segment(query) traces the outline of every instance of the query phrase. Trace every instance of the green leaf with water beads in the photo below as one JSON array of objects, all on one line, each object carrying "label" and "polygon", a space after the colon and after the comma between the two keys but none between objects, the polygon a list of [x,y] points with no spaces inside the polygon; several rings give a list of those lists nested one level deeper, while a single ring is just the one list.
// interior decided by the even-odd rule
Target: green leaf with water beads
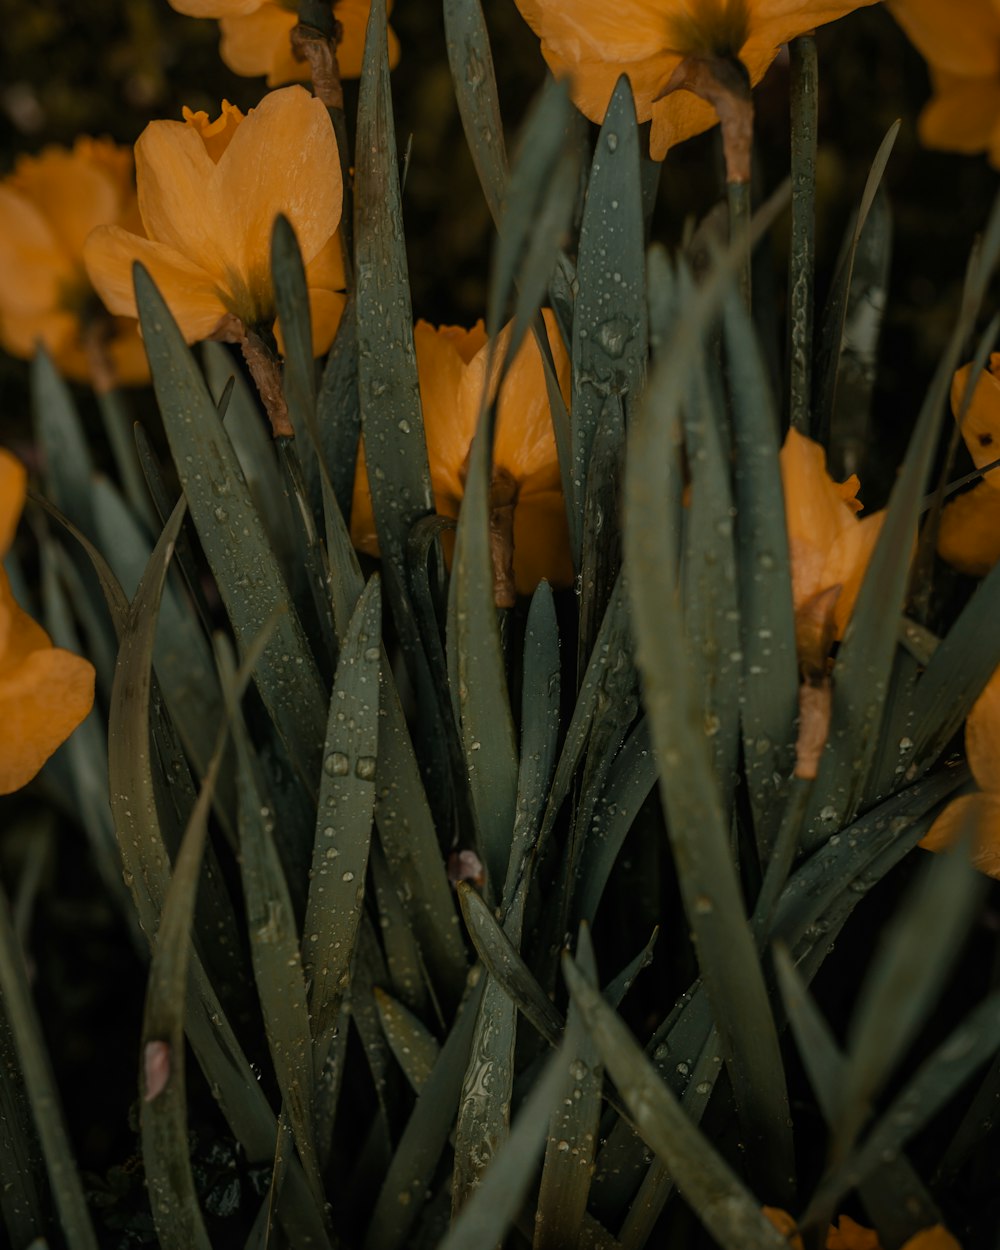
[{"label": "green leaf with water beads", "polygon": [[349,523],[355,479],[361,425],[358,372],[357,320],[353,294],[344,309],[337,334],[327,359],[316,403],[316,421],[320,456],[328,474],[333,491],[345,521]]},{"label": "green leaf with water beads", "polygon": [[395,1057],[415,1092],[420,1093],[430,1076],[440,1054],[440,1045],[434,1036],[419,1019],[403,1004],[376,986],[374,996],[381,1023],[390,1046]]},{"label": "green leaf with water beads", "polygon": [[170,313],[146,271],[137,264],[135,275],[137,300],[160,409],[181,483],[203,548],[214,575],[240,648],[245,648],[277,609],[280,614],[255,674],[255,682],[292,762],[310,789],[315,790],[323,741],[326,698],[306,637],[290,603],[289,592],[231,444],[223,428],[203,378]]},{"label": "green leaf with water beads", "polygon": [[391,597],[394,583],[406,588],[405,548],[412,525],[434,508],[423,428],[415,352],[388,68],[385,7],[376,4],[370,9],[358,105],[357,164],[355,179],[355,213],[356,303],[360,408],[368,459],[373,508],[383,562],[392,566],[393,577],[385,576]]},{"label": "green leaf with water beads", "polygon": [[523,1103],[506,1142],[491,1161],[480,1183],[440,1244],[440,1250],[483,1250],[487,1246],[499,1243],[514,1220],[533,1178],[551,1113],[562,1093],[569,1064],[567,1052],[561,1047],[548,1061]]},{"label": "green leaf with water beads", "polygon": [[742,721],[745,765],[760,857],[766,863],[776,827],[776,775],[783,778],[791,769],[794,747],[793,726],[798,710],[798,667],[784,498],[779,465],[778,425],[764,365],[749,316],[735,290],[724,301],[724,327],[728,389],[731,404],[734,457],[733,481],[737,514],[736,536],[742,654]]},{"label": "green leaf with water beads", "polygon": [[640,673],[660,772],[660,787],[687,917],[695,933],[698,958],[727,1061],[742,1127],[770,1191],[779,1199],[789,1186],[793,1165],[784,1072],[762,971],[746,919],[729,846],[729,833],[702,728],[699,702],[689,665],[685,627],[676,591],[677,555],[669,524],[676,501],[667,490],[665,465],[670,465],[688,381],[690,359],[699,352],[703,327],[720,291],[710,283],[701,293],[690,316],[683,322],[647,387],[645,405],[630,434],[625,493],[625,547]]},{"label": "green leaf with water beads", "polygon": [[856,815],[874,760],[907,589],[911,554],[926,483],[937,444],[941,419],[954,372],[977,312],[985,286],[1000,254],[1000,202],[995,206],[971,271],[962,309],[925,399],[901,472],[893,488],[885,518],[838,655],[832,677],[834,694],[829,738],[820,763],[806,845],[812,847]]},{"label": "green leaf with water beads", "polygon": [[365,586],[343,640],[329,709],[323,767],[318,800],[303,945],[304,973],[312,985],[310,1000],[317,1062],[320,1067],[345,991],[359,923],[372,827],[378,742],[381,604],[379,579],[375,577]]},{"label": "green leaf with water beads", "polygon": [[[573,393],[572,398],[572,466],[578,522],[574,532],[582,536],[586,485],[590,480],[590,455],[602,411],[610,395],[620,396],[627,411],[636,401],[644,383],[648,346],[643,214],[640,181],[640,143],[629,77],[621,75],[611,97],[595,150],[580,230],[572,336]],[[574,565],[581,568],[582,550],[575,551]]]},{"label": "green leaf with water beads", "polygon": [[567,955],[562,964],[571,996],[577,1004],[605,1064],[646,1139],[665,1164],[685,1198],[707,1230],[726,1250],[783,1250],[786,1240],[761,1213],[759,1204],[685,1114],[622,1021]]},{"label": "green leaf with water beads", "polygon": [[499,226],[508,173],[497,89],[489,38],[480,0],[444,0],[443,11],[448,57],[459,110],[468,145],[494,222]]},{"label": "green leaf with water beads", "polygon": [[[598,1051],[574,1001],[569,1006],[563,1048],[567,1068],[562,1095],[551,1115],[537,1204],[534,1250],[561,1250],[564,1246],[577,1244],[582,1231],[593,1168],[601,1106],[602,1069]],[[577,958],[583,974],[591,985],[597,985],[597,967],[588,927],[580,925]]]},{"label": "green leaf with water beads", "polygon": [[454,1123],[455,1113],[467,1064],[484,980],[477,976],[467,995],[431,1073],[422,1089],[389,1165],[365,1237],[364,1250],[399,1250],[408,1243],[408,1239]]}]

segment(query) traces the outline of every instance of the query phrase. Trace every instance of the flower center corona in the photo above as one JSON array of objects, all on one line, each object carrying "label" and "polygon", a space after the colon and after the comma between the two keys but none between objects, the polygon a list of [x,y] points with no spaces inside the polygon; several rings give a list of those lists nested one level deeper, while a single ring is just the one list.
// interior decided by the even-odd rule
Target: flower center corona
[{"label": "flower center corona", "polygon": [[683,11],[667,18],[667,49],[683,57],[737,57],[747,40],[749,32],[749,16],[747,0],[684,0]]}]

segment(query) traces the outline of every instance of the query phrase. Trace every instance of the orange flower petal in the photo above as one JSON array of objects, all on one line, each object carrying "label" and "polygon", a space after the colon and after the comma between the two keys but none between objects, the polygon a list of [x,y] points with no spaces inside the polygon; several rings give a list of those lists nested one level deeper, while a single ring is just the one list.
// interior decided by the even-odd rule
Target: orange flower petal
[{"label": "orange flower petal", "polygon": [[80,256],[87,234],[96,226],[118,221],[123,205],[122,184],[107,168],[76,151],[49,147],[36,158],[20,162],[15,177],[17,190],[32,203],[46,220],[64,251],[71,256]]},{"label": "orange flower petal", "polygon": [[24,195],[0,184],[0,270],[3,274],[3,282],[0,288],[0,311],[6,318],[48,311],[58,304],[63,287],[78,281],[78,271],[71,258],[59,242],[39,209]]},{"label": "orange flower petal", "polygon": [[951,802],[937,818],[928,833],[919,843],[922,848],[936,852],[947,850],[963,837],[971,825],[974,832],[971,862],[976,870],[1000,880],[1000,796],[992,793],[979,793],[961,796]]},{"label": "orange flower petal", "polygon": [[365,456],[364,441],[362,437],[359,444],[351,507],[350,530],[352,545],[357,549],[377,558],[380,554],[373,512],[373,506]]},{"label": "orange flower petal", "polygon": [[936,93],[921,112],[918,125],[919,137],[924,146],[932,149],[974,154],[991,147],[1000,115],[1000,81],[995,77],[964,78],[941,72],[935,72],[932,67],[931,78]]},{"label": "orange flower petal", "polygon": [[18,667],[0,674],[0,794],[8,794],[24,785],[34,777],[45,762],[87,715],[93,705],[94,669],[87,661],[61,649],[47,647],[32,652]]},{"label": "orange flower petal", "polygon": [[1000,22],[994,9],[982,0],[948,0],[947,5],[940,0],[887,0],[887,7],[913,43],[926,59],[939,68],[962,76],[990,76],[1000,71]]},{"label": "orange flower petal", "polygon": [[191,16],[205,18],[219,18],[251,13],[269,0],[169,0],[170,6],[180,13]]},{"label": "orange flower petal", "polygon": [[965,735],[966,749],[971,769],[978,785],[984,790],[1000,794],[1000,670],[997,670],[986,685],[973,707],[966,722]]},{"label": "orange flower petal", "polygon": [[307,82],[311,76],[308,62],[296,60],[291,48],[291,32],[298,20],[297,14],[276,3],[265,3],[255,10],[244,15],[223,16],[220,22],[220,55],[225,64],[235,73],[246,76],[266,75],[267,86],[272,87],[295,82]]},{"label": "orange flower petal", "polygon": [[827,1240],[827,1250],[881,1250],[878,1235],[874,1230],[865,1228],[848,1216],[840,1215],[837,1228],[831,1227]]},{"label": "orange flower petal", "polygon": [[271,301],[270,256],[272,230],[277,216],[283,212],[295,229],[304,262],[307,266],[336,233],[341,219],[342,191],[340,163],[335,135],[325,105],[298,85],[269,93],[241,124],[215,168],[217,178],[215,204],[225,207],[225,229],[236,264],[254,302],[261,306]]},{"label": "orange flower petal", "polygon": [[[370,9],[370,0],[338,0],[335,11],[342,28],[342,38],[337,50],[340,71],[343,78],[360,78],[365,36]],[[399,40],[390,25],[388,32],[388,57],[390,69],[399,62],[400,51]],[[392,13],[392,0],[386,6],[387,12]]]},{"label": "orange flower petal", "polygon": [[465,463],[474,433],[479,397],[459,403],[467,368],[460,349],[463,340],[448,332],[441,332],[421,320],[415,325],[414,336],[425,434],[435,496],[461,498],[464,488]]},{"label": "orange flower petal", "polygon": [[[844,500],[844,485],[835,483],[826,470],[826,455],[821,446],[790,428],[779,456],[784,494],[792,571],[794,604],[798,607],[818,591],[836,583],[825,581],[825,570],[830,551],[841,535],[858,525],[853,507]],[[840,571],[847,565],[839,559],[836,566]]]},{"label": "orange flower petal", "polygon": [[[1000,458],[1000,380],[992,372],[982,371],[975,385],[971,401],[961,426],[961,433],[975,465],[978,469]],[[972,365],[966,365],[954,375],[951,390],[952,411],[958,419],[969,383]],[[994,489],[1000,490],[1000,468],[986,474],[982,480]],[[1000,99],[1000,82],[998,82],[998,99]]]},{"label": "orange flower petal", "polygon": [[881,511],[859,519],[849,528],[845,528],[832,545],[827,557],[820,580],[820,587],[840,585],[842,588],[834,609],[837,637],[842,638],[853,611],[864,577],[885,518],[885,511]]},{"label": "orange flower petal", "polygon": [[574,573],[570,549],[568,526],[562,490],[520,494],[513,513],[514,572],[517,594],[530,595],[542,580],[546,580],[555,588],[564,588],[573,585]]},{"label": "orange flower petal", "polygon": [[943,509],[938,540],[938,554],[959,571],[975,576],[985,576],[1000,558],[1000,492],[990,489],[980,482],[970,490],[958,496]]},{"label": "orange flower petal", "polygon": [[762,1212],[778,1230],[785,1236],[794,1250],[803,1250],[803,1243],[801,1238],[798,1234],[796,1221],[784,1210],[766,1206],[762,1208]]},{"label": "orange flower petal", "polygon": [[[497,467],[507,470],[524,489],[530,482],[537,490],[561,490],[561,480],[556,446],[541,354],[533,335],[527,335],[509,370],[499,397],[494,453],[494,461]],[[553,313],[547,309],[543,311],[547,334],[564,400],[569,402],[570,362]]]},{"label": "orange flower petal", "polygon": [[942,1225],[938,1224],[930,1228],[923,1230],[903,1244],[902,1250],[961,1250],[960,1242]]},{"label": "orange flower petal", "polygon": [[228,312],[213,276],[166,245],[138,237],[116,226],[98,228],[89,237],[85,251],[85,259],[91,279],[110,311],[119,315],[137,317],[133,279],[133,264],[137,259],[147,268],[189,343],[211,337]]},{"label": "orange flower petal", "polygon": [[0,449],[0,561],[11,548],[26,496],[27,472],[22,463],[7,451]]}]

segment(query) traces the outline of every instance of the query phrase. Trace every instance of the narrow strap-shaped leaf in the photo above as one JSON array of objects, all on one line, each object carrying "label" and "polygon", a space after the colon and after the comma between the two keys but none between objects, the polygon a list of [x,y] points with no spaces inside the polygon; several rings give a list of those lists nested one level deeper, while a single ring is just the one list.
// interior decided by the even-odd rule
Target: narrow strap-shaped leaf
[{"label": "narrow strap-shaped leaf", "polygon": [[50,1066],[41,1026],[35,1011],[18,939],[15,932],[6,895],[0,890],[0,988],[4,1010],[17,1050],[27,1096],[31,1106],[62,1232],[72,1250],[97,1250],[98,1244],[62,1114],[57,1087]]},{"label": "narrow strap-shaped leaf", "polygon": [[[568,1245],[576,1245],[581,1239],[595,1155],[601,1104],[602,1069],[598,1050],[583,1021],[576,1003],[572,1000],[568,1009],[567,1026],[562,1049],[568,1067],[562,1094],[550,1118],[535,1220],[534,1250],[559,1250]],[[591,985],[597,985],[597,967],[587,925],[580,925],[577,958],[583,974]]]},{"label": "narrow strap-shaped leaf", "polygon": [[677,557],[671,526],[672,499],[667,491],[663,466],[670,463],[686,384],[687,360],[700,349],[701,327],[714,294],[703,287],[695,311],[686,319],[648,385],[643,412],[632,428],[626,469],[625,550],[640,672],[660,774],[660,785],[686,913],[695,935],[698,960],[722,1043],[751,1162],[775,1202],[788,1192],[793,1170],[786,1087],[776,1031],[729,849],[729,834],[703,730],[698,690],[693,685],[682,613],[676,591]]},{"label": "narrow strap-shaped leaf", "polygon": [[481,1250],[500,1241],[513,1221],[531,1183],[544,1140],[550,1115],[563,1090],[568,1062],[566,1050],[561,1047],[550,1059],[521,1108],[507,1141],[491,1162],[473,1195],[454,1221],[448,1234],[440,1244],[440,1250]]},{"label": "narrow strap-shaped leaf", "polygon": [[285,214],[279,214],[273,224],[271,240],[271,262],[277,311],[280,319],[284,349],[283,354],[282,387],[295,428],[305,432],[308,414],[316,412],[316,371],[313,354],[310,308],[304,266],[294,229]]},{"label": "narrow strap-shaped leaf", "polygon": [[379,579],[373,577],[360,598],[344,638],[330,701],[304,929],[303,952],[304,974],[311,983],[310,1005],[317,1064],[321,1067],[329,1032],[337,1020],[346,985],[359,923],[371,835],[377,771],[381,608]]},{"label": "narrow strap-shaped leaf", "polygon": [[430,1076],[440,1054],[440,1046],[437,1040],[414,1014],[403,1004],[376,986],[374,993],[375,1000],[382,1026],[393,1053],[414,1091],[420,1093]]},{"label": "narrow strap-shaped leaf", "polygon": [[91,499],[91,486],[94,468],[85,432],[68,386],[59,374],[44,347],[39,347],[31,364],[31,394],[36,436],[45,456],[47,492],[54,504],[91,540],[96,536]]},{"label": "narrow strap-shaped leaf", "polygon": [[488,206],[495,223],[499,226],[508,173],[496,82],[488,33],[480,0],[444,0],[443,9],[448,58],[465,135]]},{"label": "narrow strap-shaped leaf", "polygon": [[829,297],[817,350],[822,363],[822,377],[817,380],[815,427],[814,437],[825,444],[829,434],[832,416],[836,403],[841,358],[844,342],[848,303],[856,254],[862,233],[886,169],[901,123],[897,119],[885,135],[873,161],[853,225],[847,236],[836,276]]},{"label": "narrow strap-shaped leaf", "polygon": [[457,656],[459,720],[483,861],[487,870],[488,889],[498,895],[505,877],[510,851],[516,805],[518,757],[494,598],[494,581],[490,539],[489,494],[492,424],[486,411],[471,447],[466,485],[456,537],[452,577],[458,631],[453,644]]},{"label": "narrow strap-shaped leaf", "polygon": [[904,606],[911,555],[927,479],[937,444],[940,424],[955,369],[978,309],[984,287],[1000,253],[1000,202],[994,208],[970,277],[963,306],[930,386],[900,474],[894,486],[882,527],[832,674],[834,690],[830,731],[817,778],[814,806],[807,844],[813,846],[855,815],[872,766],[898,635],[898,621]]},{"label": "narrow strap-shaped leaf", "polygon": [[[218,730],[215,750],[177,855],[154,942],[142,1025],[143,1073],[140,1085],[143,1154],[152,1210],[159,1240],[169,1250],[210,1250],[210,1242],[196,1194],[188,1147],[188,1128],[184,1074],[184,1015],[196,897],[214,788],[225,746],[226,732]],[[132,604],[127,630],[136,635],[138,649],[151,652],[154,629],[147,623],[156,617],[174,542],[186,509],[179,503],[155,547]],[[122,684],[128,669],[120,665],[111,702],[128,700]]]},{"label": "narrow strap-shaped leaf", "polygon": [[[318,1209],[323,1209],[324,1197],[313,1118],[314,1068],[309,1009],[300,952],[301,948],[291,896],[273,838],[274,814],[263,797],[256,780],[257,761],[244,723],[235,706],[231,706],[239,767],[239,800],[240,866],[254,974],[263,1015],[265,1033],[282,1100],[282,1105]],[[234,705],[238,695],[232,689],[228,696]]]},{"label": "narrow strap-shaped leaf", "polygon": [[[630,78],[622,74],[612,94],[597,143],[589,180],[581,225],[577,268],[578,290],[574,307],[572,345],[573,381],[572,418],[573,478],[582,483],[588,482],[590,454],[602,410],[610,394],[622,396],[630,406],[637,400],[645,375],[648,346],[643,213],[640,180],[640,145]],[[581,535],[584,518],[584,491],[575,496]],[[575,562],[580,567],[580,551]]]},{"label": "narrow strap-shaped leaf", "polygon": [[832,1159],[841,1159],[869,1114],[873,1102],[936,1001],[976,912],[975,903],[983,882],[970,865],[963,845],[949,853],[931,857],[906,899],[884,931],[861,988],[848,1033],[847,1067],[833,1125]]},{"label": "narrow strap-shaped leaf", "polygon": [[406,585],[404,559],[407,537],[414,523],[433,508],[418,383],[404,238],[388,67],[386,13],[383,5],[370,7],[359,97],[355,187],[356,304],[360,408],[367,453],[374,514],[383,561],[394,566],[400,586]]},{"label": "narrow strap-shaped leaf", "polygon": [[419,947],[379,842],[376,838],[371,848],[369,861],[373,891],[388,974],[387,987],[409,1008],[423,1018],[431,1018],[435,1006]]},{"label": "narrow strap-shaped leaf", "polygon": [[343,516],[349,522],[357,464],[357,454],[361,428],[360,406],[358,384],[358,354],[357,321],[353,294],[348,299],[324,370],[316,406],[316,416],[319,438],[319,450]]},{"label": "narrow strap-shaped leaf", "polygon": [[487,969],[541,1035],[554,1047],[560,1044],[564,1023],[563,1018],[532,974],[482,898],[471,886],[463,882],[458,885],[459,900],[470,936]]},{"label": "narrow strap-shaped leaf", "polygon": [[812,397],[813,321],[814,313],[816,165],[818,121],[818,69],[815,36],[808,32],[790,43],[791,69],[790,97],[791,117],[792,216],[788,292],[789,322],[789,406],[791,427],[808,436],[811,427]]},{"label": "narrow strap-shaped leaf", "polygon": [[890,1158],[942,1108],[981,1065],[991,1058],[1000,1045],[1000,992],[993,992],[968,1014],[941,1045],[935,1049],[879,1118],[861,1145],[817,1190],[803,1218],[803,1224],[811,1219],[814,1211],[834,1207],[848,1190],[861,1184],[886,1158]]},{"label": "narrow strap-shaped leaf", "polygon": [[136,265],[136,294],[157,396],[174,459],[206,557],[211,566],[240,648],[246,648],[275,610],[283,608],[255,674],[255,682],[293,762],[310,788],[315,788],[324,735],[325,699],[320,678],[262,523],[206,385],[164,301],[141,265]]},{"label": "narrow strap-shaped leaf", "polygon": [[[834,1038],[784,946],[778,942],[774,949],[775,968],[782,994],[803,1063],[826,1122],[831,1125],[838,1119],[840,1091],[844,1088],[846,1063]],[[900,1244],[942,1220],[940,1214],[905,1155],[887,1161],[861,1187],[862,1199],[883,1240]]]},{"label": "narrow strap-shaped leaf", "polygon": [[[45,1161],[29,1100],[12,1030],[6,1014],[11,1010],[10,1001],[17,998],[16,992],[0,1010],[0,1208],[7,1233],[14,1245],[28,1245],[47,1234],[46,1212],[50,1199],[46,1192]],[[13,919],[8,913],[6,919],[9,925]]]},{"label": "narrow strap-shaped leaf", "polygon": [[740,1181],[685,1114],[622,1021],[567,955],[563,962],[565,979],[609,1072],[648,1142],[670,1171],[681,1193],[710,1234],[727,1250],[782,1250],[786,1240],[760,1212],[760,1203]]},{"label": "narrow strap-shaped leaf", "polygon": [[734,484],[738,521],[736,532],[742,654],[742,719],[745,763],[760,858],[766,863],[775,831],[772,809],[776,789],[775,776],[787,776],[792,760],[794,723],[798,708],[798,671],[784,498],[778,459],[778,426],[766,372],[750,319],[736,293],[731,291],[725,301],[724,322],[734,447]]},{"label": "narrow strap-shaped leaf", "polygon": [[477,1012],[484,982],[481,978],[472,985],[431,1073],[421,1091],[385,1176],[365,1237],[364,1250],[399,1250],[409,1244],[407,1240],[419,1214],[424,1195],[437,1167],[451,1130],[469,1054]]},{"label": "narrow strap-shaped leaf", "polygon": [[621,395],[613,392],[605,400],[598,419],[589,453],[587,482],[582,504],[582,549],[580,557],[580,624],[577,654],[577,673],[582,677],[621,566],[621,538],[619,526],[609,523],[620,515],[620,495],[625,439],[624,409]]}]

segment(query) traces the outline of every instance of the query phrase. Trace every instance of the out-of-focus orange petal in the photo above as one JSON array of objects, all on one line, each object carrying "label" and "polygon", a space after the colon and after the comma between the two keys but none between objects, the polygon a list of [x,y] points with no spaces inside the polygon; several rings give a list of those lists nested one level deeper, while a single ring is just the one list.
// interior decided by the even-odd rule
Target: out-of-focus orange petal
[{"label": "out-of-focus orange petal", "polygon": [[[310,308],[313,355],[318,356],[325,354],[329,349],[336,335],[346,303],[346,295],[341,292],[335,292],[324,289],[310,288],[308,294]],[[279,352],[285,355],[285,347],[280,317],[274,321],[274,332]]]},{"label": "out-of-focus orange petal", "polygon": [[801,1238],[798,1234],[796,1221],[785,1210],[766,1206],[762,1208],[762,1212],[770,1221],[787,1239],[793,1250],[803,1250],[803,1243]]},{"label": "out-of-focus orange petal", "polygon": [[0,339],[5,349],[15,356],[24,359],[32,359],[40,342],[44,346],[63,375],[78,381],[89,381],[89,372],[79,339],[81,328],[79,318],[74,314],[52,307],[41,312],[8,316],[0,312]]},{"label": "out-of-focus orange petal", "polygon": [[930,1228],[923,1230],[903,1244],[902,1250],[961,1250],[961,1246],[957,1239],[940,1223]]},{"label": "out-of-focus orange petal", "polygon": [[203,18],[219,18],[251,13],[269,0],[168,0],[172,8],[185,15]]},{"label": "out-of-focus orange petal", "polygon": [[[962,436],[976,467],[980,468],[1000,458],[1000,380],[990,372],[982,371],[976,382],[971,401],[961,427]],[[953,412],[958,418],[970,378],[972,365],[967,365],[954,374],[951,390],[951,403]],[[1000,468],[984,475],[982,480],[993,489],[1000,491]]]},{"label": "out-of-focus orange petal", "polygon": [[753,82],[759,81],[759,73],[771,63],[782,45],[810,30],[843,18],[856,10],[879,2],[879,0],[810,0],[806,4],[800,0],[760,0],[747,6],[751,9],[751,26],[747,41],[739,54],[751,73]]},{"label": "out-of-focus orange petal", "polygon": [[116,322],[116,332],[109,348],[116,379],[123,385],[139,385],[148,381],[150,375],[148,359],[136,322],[130,319],[118,318]]},{"label": "out-of-focus orange petal", "polygon": [[922,848],[936,852],[949,849],[965,835],[971,825],[974,831],[971,863],[978,871],[1000,880],[1000,796],[991,792],[963,795],[953,800],[937,818],[928,833],[919,843]]},{"label": "out-of-focus orange petal", "polygon": [[880,511],[858,520],[843,530],[831,547],[820,578],[820,588],[839,584],[842,588],[834,609],[837,637],[842,639],[853,609],[885,518],[885,511]]},{"label": "out-of-focus orange petal", "polygon": [[574,576],[565,506],[561,490],[534,493],[521,493],[513,512],[514,544],[514,574],[517,594],[530,595],[544,578],[555,588],[564,588],[573,584]]},{"label": "out-of-focus orange petal", "polygon": [[1000,795],[1000,670],[997,670],[986,685],[968,716],[965,731],[966,749],[971,769],[978,785],[983,789]]},{"label": "out-of-focus orange petal", "polygon": [[225,223],[232,249],[253,299],[260,305],[271,299],[270,252],[274,221],[283,213],[295,230],[304,262],[307,266],[336,233],[340,222],[342,199],[341,171],[336,139],[325,105],[301,87],[293,86],[269,93],[239,127],[215,169],[218,180],[216,203],[226,206]]},{"label": "out-of-focus orange petal", "polygon": [[827,1239],[827,1250],[881,1250],[878,1235],[874,1230],[863,1227],[849,1216],[841,1215],[837,1227],[831,1227]]},{"label": "out-of-focus orange petal", "polygon": [[308,81],[310,76],[309,63],[295,59],[291,45],[291,32],[298,20],[296,13],[276,3],[264,3],[256,10],[245,15],[223,17],[220,22],[221,39],[219,56],[234,73],[251,77],[265,74],[268,87]]},{"label": "out-of-focus orange petal", "polygon": [[373,506],[365,456],[364,439],[359,444],[351,508],[350,531],[352,544],[357,549],[377,558],[380,552],[374,518]]},{"label": "out-of-focus orange petal", "polygon": [[85,262],[92,281],[110,312],[125,316],[137,317],[133,280],[133,264],[137,259],[147,268],[189,344],[212,336],[229,313],[212,275],[166,245],[130,234],[119,227],[111,226],[97,229],[89,237],[85,251]]},{"label": "out-of-focus orange petal", "polygon": [[62,288],[73,283],[78,277],[71,258],[61,246],[40,211],[22,194],[0,184],[0,273],[4,274],[0,292],[0,310],[11,316],[47,311],[58,303]]},{"label": "out-of-focus orange petal", "polygon": [[926,59],[941,69],[963,76],[990,76],[1000,71],[1000,20],[990,5],[980,0],[949,0],[948,4],[939,0],[887,0],[887,7],[915,46]]},{"label": "out-of-focus orange petal", "polygon": [[118,221],[122,205],[122,187],[105,167],[94,163],[76,151],[50,147],[36,157],[20,162],[13,180],[18,191],[31,201],[47,222],[68,256],[80,256],[87,235],[96,226]]},{"label": "out-of-focus orange petal", "polygon": [[[335,13],[342,26],[342,36],[337,52],[340,71],[343,78],[360,78],[364,43],[371,0],[336,0]],[[390,26],[388,32],[388,52],[390,69],[398,63],[400,50],[398,38]],[[391,13],[392,7],[391,2],[386,5],[387,11]]]},{"label": "out-of-focus orange petal", "polygon": [[48,648],[33,652],[17,669],[0,677],[0,794],[10,793],[24,785],[35,776],[45,762],[83,720],[93,706],[94,669],[87,661],[61,649]]},{"label": "out-of-focus orange petal", "polygon": [[955,498],[943,510],[938,540],[938,551],[941,557],[958,570],[973,576],[983,576],[990,571],[1000,557],[1000,492],[989,489],[983,482]]},{"label": "out-of-focus orange petal", "polygon": [[27,474],[24,465],[7,451],[0,449],[0,561],[11,548],[26,496]]},{"label": "out-of-focus orange petal", "polygon": [[974,154],[989,148],[994,140],[1000,115],[1000,78],[964,78],[931,68],[931,78],[935,93],[921,112],[918,125],[919,137],[924,146],[932,149]]}]

